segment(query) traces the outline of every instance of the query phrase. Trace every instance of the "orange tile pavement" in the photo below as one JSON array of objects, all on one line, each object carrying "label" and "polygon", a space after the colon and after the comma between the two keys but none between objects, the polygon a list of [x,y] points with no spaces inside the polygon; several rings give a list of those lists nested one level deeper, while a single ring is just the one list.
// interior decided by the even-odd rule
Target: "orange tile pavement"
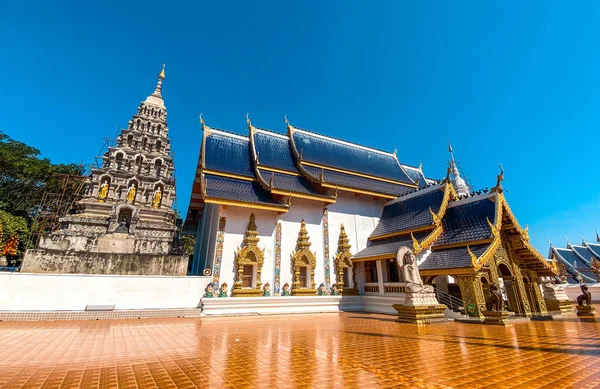
[{"label": "orange tile pavement", "polygon": [[356,313],[334,314],[205,318],[201,319],[168,319],[38,322],[0,322],[0,388],[218,388],[415,388],[419,387],[502,388],[514,387],[583,388],[600,387],[600,323],[581,323],[574,319],[563,321],[516,321],[513,327],[499,327],[474,324],[447,323],[424,326],[397,323],[391,316]]}]

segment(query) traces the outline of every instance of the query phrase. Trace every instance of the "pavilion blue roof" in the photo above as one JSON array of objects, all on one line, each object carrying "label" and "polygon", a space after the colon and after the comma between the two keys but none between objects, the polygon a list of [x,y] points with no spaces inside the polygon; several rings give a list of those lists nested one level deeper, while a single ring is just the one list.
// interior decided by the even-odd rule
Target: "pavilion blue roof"
[{"label": "pavilion blue roof", "polygon": [[[495,215],[496,203],[491,201],[490,197],[485,197],[475,201],[471,198],[464,200],[459,200],[455,206],[449,206],[442,220],[443,233],[435,243],[433,247],[446,245],[460,243],[466,243],[491,238],[491,229],[486,220],[489,219],[491,223],[495,223]],[[459,203],[464,202],[464,204]]]},{"label": "pavilion blue roof", "polygon": [[248,203],[259,204],[274,206],[280,206],[287,209],[287,206],[275,201],[272,197],[269,192],[263,189],[258,182],[241,180],[208,174],[205,174],[205,197],[210,198],[242,202]]},{"label": "pavilion blue roof", "polygon": [[433,218],[429,210],[430,208],[433,212],[437,213],[440,209],[444,195],[444,184],[421,190],[410,195],[405,199],[401,197],[384,207],[381,218],[377,226],[371,235],[371,239],[380,236],[384,236],[389,234],[400,233],[424,226],[433,225]]},{"label": "pavilion blue roof", "polygon": [[419,188],[423,188],[427,186],[428,184],[427,180],[423,173],[419,170],[402,164],[403,168],[403,169],[412,181],[419,184]]},{"label": "pavilion blue roof", "polygon": [[348,143],[302,130],[297,129],[291,132],[293,146],[303,162],[309,162],[325,166],[397,181],[409,184],[415,184],[401,167],[396,157],[392,154]]},{"label": "pavilion blue roof", "polygon": [[205,165],[205,169],[244,176],[249,177],[254,177],[253,167],[250,160],[250,147],[249,140],[238,136],[223,133],[211,132],[204,137],[205,144],[203,147],[204,152],[203,156]]},{"label": "pavilion blue roof", "polygon": [[[353,259],[360,259],[369,257],[388,256],[395,256],[395,255],[400,247],[405,246],[412,247],[412,238],[409,236],[398,236],[390,238],[374,241],[369,241],[367,247],[353,255]],[[414,235],[416,239],[422,239],[428,234],[420,232],[415,234]]]},{"label": "pavilion blue roof", "polygon": [[298,172],[296,164],[295,158],[289,144],[289,140],[286,135],[285,137],[270,133],[261,131],[257,131],[252,135],[257,158],[259,163],[258,165],[276,168],[293,172]]},{"label": "pavilion blue roof", "polygon": [[586,245],[594,255],[596,258],[600,259],[600,244],[596,244],[586,243]]},{"label": "pavilion blue roof", "polygon": [[[433,251],[419,267],[420,270],[457,269],[464,268],[468,268],[472,266],[472,260],[470,255],[466,246],[459,247],[456,247]],[[475,256],[480,257],[486,251],[490,244],[480,244],[478,245],[474,245],[469,247]]]},{"label": "pavilion blue roof", "polygon": [[563,263],[567,271],[572,277],[568,277],[568,282],[574,284],[578,283],[576,277],[579,272],[585,282],[596,282],[596,275],[591,271],[590,267],[575,254],[571,249],[567,249],[551,247],[551,249],[554,253],[557,260]]},{"label": "pavilion blue roof", "polygon": [[260,175],[267,185],[272,185],[272,188],[282,191],[291,192],[308,195],[326,197],[331,199],[335,199],[335,197],[322,193],[315,189],[313,185],[303,177],[299,176],[296,176],[258,169]]},{"label": "pavilion blue roof", "polygon": [[323,182],[335,186],[335,185],[353,188],[368,191],[380,193],[392,196],[399,196],[399,195],[413,190],[413,188],[388,182],[378,180],[330,170],[307,166],[303,169],[308,173],[310,179],[314,182],[320,182],[321,173],[323,173]]},{"label": "pavilion blue roof", "polygon": [[594,258],[594,256],[592,252],[587,248],[582,246],[569,245],[569,248],[574,251],[577,255],[583,258],[587,263],[589,265],[591,264]]}]

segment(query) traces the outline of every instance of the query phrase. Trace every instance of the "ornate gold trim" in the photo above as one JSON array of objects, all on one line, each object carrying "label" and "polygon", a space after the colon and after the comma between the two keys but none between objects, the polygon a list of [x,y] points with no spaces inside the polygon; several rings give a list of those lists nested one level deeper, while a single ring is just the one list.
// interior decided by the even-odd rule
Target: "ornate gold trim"
[{"label": "ornate gold trim", "polygon": [[471,267],[461,268],[437,269],[433,269],[419,270],[419,273],[423,276],[436,275],[434,276],[441,275],[448,275],[452,276],[459,275],[473,275],[477,272]]},{"label": "ornate gold trim", "polygon": [[[302,219],[300,231],[299,231],[295,253],[292,255],[293,277],[292,289],[291,294],[294,295],[309,295],[316,294],[316,284],[314,279],[314,275],[316,266],[316,254],[310,251],[309,248],[311,245],[306,227],[306,223]],[[310,266],[310,288],[301,285],[300,280],[300,268],[303,266]]]},{"label": "ornate gold trim", "polygon": [[489,244],[493,242],[493,238],[486,238],[488,239],[474,240],[476,241],[461,242],[444,245],[437,246],[433,247],[433,251],[443,250],[452,248],[463,247],[468,245],[472,245]]},{"label": "ornate gold trim", "polygon": [[392,237],[409,235],[412,233],[422,232],[425,231],[434,230],[436,227],[433,225],[426,225],[428,226],[424,226],[402,231],[371,237],[367,238],[372,241],[380,240]]},{"label": "ornate gold trim", "polygon": [[236,206],[246,208],[267,210],[281,212],[288,212],[288,207],[284,205],[278,206],[253,203],[231,200],[226,200],[208,197],[205,197],[204,200],[205,203],[213,204],[217,204],[229,206]]},{"label": "ornate gold trim", "polygon": [[234,174],[221,172],[207,169],[203,169],[203,173],[206,174],[214,175],[223,177],[241,180],[254,182],[257,181],[255,177],[250,177]]},{"label": "ornate gold trim", "polygon": [[[241,297],[260,296],[262,292],[261,288],[262,284],[261,279],[262,266],[264,262],[264,249],[261,250],[258,246],[259,240],[257,227],[255,223],[255,215],[251,213],[249,223],[247,227],[243,242],[243,247],[238,250],[235,256],[234,261],[236,269],[236,277],[233,292],[233,297]],[[248,264],[256,266],[255,273],[256,279],[255,286],[251,288],[242,288],[243,267]]]},{"label": "ornate gold trim", "polygon": [[307,166],[319,168],[337,172],[356,176],[375,180],[390,183],[404,186],[413,188],[417,188],[418,186],[414,184],[410,184],[398,181],[375,176],[362,173],[355,172],[344,169],[337,168],[321,164],[306,161],[302,161],[302,165],[303,164]]},{"label": "ornate gold trim", "polygon": [[329,203],[336,203],[336,199],[324,196],[311,195],[307,194],[302,194],[302,193],[286,191],[274,189],[270,189],[270,192],[277,195],[289,196],[298,198],[302,198],[312,200],[324,202]]},{"label": "ornate gold trim", "polygon": [[320,184],[324,187],[332,189],[336,189],[344,190],[350,192],[368,195],[379,197],[387,199],[394,199],[398,197],[394,195],[385,194],[377,192],[369,191],[337,185],[329,184],[324,182]]},{"label": "ornate gold trim", "polygon": [[258,169],[283,174],[294,176],[300,176],[302,175],[297,172],[294,172],[282,169],[265,166],[258,164]]},{"label": "ornate gold trim", "polygon": [[357,289],[355,284],[352,289],[349,285],[344,285],[344,268],[348,268],[351,272],[353,268],[352,260],[352,256],[350,252],[351,245],[349,243],[349,238],[345,231],[345,226],[341,224],[339,237],[338,240],[338,244],[337,253],[335,257],[335,266],[337,278],[336,283],[339,293],[349,292],[353,289]]}]

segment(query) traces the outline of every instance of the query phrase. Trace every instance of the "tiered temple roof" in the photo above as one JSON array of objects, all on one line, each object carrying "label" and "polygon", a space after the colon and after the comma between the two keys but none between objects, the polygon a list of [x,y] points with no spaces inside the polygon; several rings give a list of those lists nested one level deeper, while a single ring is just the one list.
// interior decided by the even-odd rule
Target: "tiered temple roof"
[{"label": "tiered temple roof", "polygon": [[335,204],[339,190],[390,200],[407,193],[433,185],[435,181],[424,176],[422,169],[400,163],[395,152],[391,153],[343,141],[297,128],[286,122],[288,131],[285,135],[258,128],[248,120],[248,136],[240,135],[208,127],[202,119],[203,139],[185,230],[191,233],[199,223],[205,202],[287,212],[293,197]]},{"label": "tiered temple roof", "polygon": [[600,238],[597,234],[597,243],[588,243],[582,238],[582,245],[573,245],[567,240],[567,248],[558,248],[550,244],[550,250],[549,257],[558,261],[562,264],[567,272],[566,278],[569,283],[576,284],[580,283],[579,276],[583,282],[590,283],[594,283],[598,282],[598,277],[593,270],[594,262],[600,261]]},{"label": "tiered temple roof", "polygon": [[416,254],[426,249],[431,251],[419,266],[422,275],[445,274],[451,275],[472,273],[487,265],[489,259],[501,245],[503,240],[509,242],[521,262],[525,263],[527,267],[548,275],[557,273],[556,264],[545,259],[530,245],[527,228],[521,229],[503,195],[500,183],[503,177],[499,176],[497,186],[490,192],[480,192],[460,195],[456,193],[450,177],[453,170],[449,170],[447,178],[443,182],[407,195],[389,203],[384,208],[381,220],[371,236],[368,246],[353,256],[353,261],[363,261],[394,258],[398,249],[402,246],[411,245]]}]

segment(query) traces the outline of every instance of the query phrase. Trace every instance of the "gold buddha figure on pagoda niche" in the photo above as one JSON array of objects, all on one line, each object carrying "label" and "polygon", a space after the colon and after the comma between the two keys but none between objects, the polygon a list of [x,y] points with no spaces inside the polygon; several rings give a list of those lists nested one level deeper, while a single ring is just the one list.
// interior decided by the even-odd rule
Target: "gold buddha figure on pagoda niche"
[{"label": "gold buddha figure on pagoda niche", "polygon": [[99,199],[100,201],[104,201],[107,197],[109,188],[108,182],[109,181],[105,180],[100,187],[99,192]]},{"label": "gold buddha figure on pagoda niche", "polygon": [[127,202],[129,203],[133,203],[135,199],[136,193],[136,188],[134,183],[131,183],[127,193]]},{"label": "gold buddha figure on pagoda niche", "polygon": [[158,187],[155,192],[153,198],[152,207],[154,208],[158,208],[160,205],[162,194],[160,187]]}]

